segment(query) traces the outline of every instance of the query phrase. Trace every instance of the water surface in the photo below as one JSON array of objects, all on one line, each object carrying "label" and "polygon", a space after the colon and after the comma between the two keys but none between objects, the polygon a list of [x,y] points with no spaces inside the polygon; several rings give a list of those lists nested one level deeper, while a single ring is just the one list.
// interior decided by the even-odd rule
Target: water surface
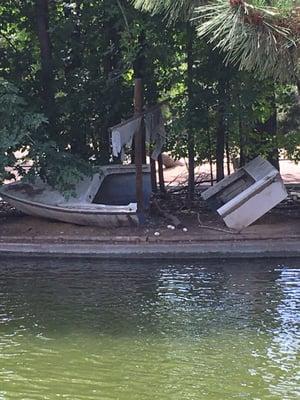
[{"label": "water surface", "polygon": [[140,263],[93,261],[0,260],[0,400],[66,399],[71,400],[105,399],[122,400],[194,400],[198,399],[217,400],[237,399],[266,400],[292,400],[300,398],[300,370],[299,366],[300,332],[300,261],[263,261],[205,262],[190,264],[177,264],[145,262]]}]

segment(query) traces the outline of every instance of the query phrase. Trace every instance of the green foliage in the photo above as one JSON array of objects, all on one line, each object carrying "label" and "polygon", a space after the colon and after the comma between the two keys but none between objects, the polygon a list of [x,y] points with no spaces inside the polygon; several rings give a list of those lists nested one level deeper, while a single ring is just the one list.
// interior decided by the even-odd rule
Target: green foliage
[{"label": "green foliage", "polygon": [[66,199],[67,198],[74,193],[75,184],[85,176],[91,175],[91,169],[90,165],[79,157],[66,151],[61,151],[54,142],[49,142],[45,143],[40,143],[35,146],[30,153],[31,158],[35,161],[27,176],[28,180],[34,180],[37,175],[51,186],[55,188],[65,195]]},{"label": "green foliage", "polygon": [[4,80],[0,80],[0,116],[1,120],[0,137],[0,181],[14,178],[16,173],[20,176],[24,175],[28,179],[33,179],[37,176],[48,182],[51,186],[55,187],[67,196],[72,193],[75,183],[80,180],[83,174],[88,175],[90,171],[89,165],[79,158],[65,151],[60,150],[54,142],[47,140],[42,140],[47,121],[43,115],[32,111],[20,93],[16,86]]},{"label": "green foliage", "polygon": [[[193,52],[194,63],[191,89],[193,93],[192,105],[188,106],[186,87],[186,82],[180,80],[170,94],[171,99],[170,103],[173,117],[169,126],[169,149],[178,157],[187,156],[187,126],[194,131],[197,158],[198,162],[210,158],[214,159],[216,130],[219,116],[218,109],[220,102],[224,102],[217,90],[219,80],[225,74],[228,86],[225,103],[224,117],[225,138],[230,154],[237,157],[241,150],[246,158],[259,154],[267,156],[273,152],[276,147],[286,148],[289,157],[296,158],[300,143],[298,134],[300,121],[295,122],[296,131],[288,131],[277,136],[267,131],[268,121],[274,112],[274,106],[271,98],[274,94],[274,86],[265,78],[270,77],[281,80],[298,82],[298,44],[299,22],[294,11],[295,2],[291,0],[276,0],[272,1],[256,0],[248,3],[220,0],[211,2],[199,1],[183,1],[173,2],[158,0],[136,0],[134,5],[153,14],[160,13],[171,22],[175,23],[179,16],[184,19],[186,15],[191,16],[196,9],[194,21],[200,37],[204,37],[215,47],[203,46],[203,41],[194,37]],[[239,69],[257,73],[255,78],[250,74],[240,72],[231,65],[236,65]],[[214,49],[225,52],[225,66],[221,66],[224,56]]]},{"label": "green foliage", "polygon": [[0,78],[0,118],[1,122],[0,131],[0,181],[3,181],[3,179],[11,177],[11,173],[6,170],[8,167],[13,168],[20,160],[16,160],[15,152],[19,150],[23,151],[25,155],[28,151],[28,146],[34,144],[34,136],[40,126],[47,122],[42,114],[32,112],[29,108],[24,98],[20,96],[19,90],[12,84]]},{"label": "green foliage", "polygon": [[293,86],[289,85],[278,86],[277,95],[278,115],[279,135],[278,139],[279,139],[278,147],[284,149],[286,157],[295,161],[300,162],[300,103],[299,96]]},{"label": "green foliage", "polygon": [[[285,63],[292,58],[285,58],[283,53],[274,54],[288,37],[280,27],[264,26],[263,30],[272,34],[257,47],[256,27],[249,27],[252,39],[250,48],[248,30],[236,19],[242,17],[244,9],[230,8],[225,0],[212,3],[201,10],[211,10],[210,14],[200,12],[208,20],[199,27],[201,35],[205,31],[213,43],[208,44],[192,30],[193,39],[191,48],[192,64],[189,71],[187,60],[188,45],[187,27],[195,9],[205,3],[200,0],[127,0],[95,0],[91,2],[63,0],[49,1],[50,72],[54,78],[50,88],[53,92],[53,119],[47,124],[44,115],[48,115],[42,78],[41,45],[37,33],[37,21],[36,2],[32,0],[20,1],[9,0],[0,4],[0,66],[1,88],[6,94],[0,98],[0,111],[2,123],[0,130],[0,159],[1,181],[7,176],[3,167],[14,167],[23,175],[22,163],[15,158],[15,151],[23,150],[24,159],[32,163],[30,178],[38,175],[65,193],[70,193],[75,183],[82,175],[90,173],[92,165],[105,164],[111,161],[108,128],[133,113],[133,81],[139,60],[139,72],[143,77],[146,103],[152,104],[165,99],[169,101],[167,128],[169,133],[168,148],[177,158],[188,155],[188,133],[192,132],[195,139],[196,163],[216,158],[216,134],[220,117],[220,105],[224,106],[222,118],[230,155],[239,155],[241,148],[247,156],[256,153],[267,154],[273,146],[284,146],[290,158],[299,159],[299,118],[295,107],[295,96],[288,96],[294,89],[287,85],[275,86],[280,134],[277,139],[265,130],[264,126],[274,111],[270,97],[275,88],[265,79],[260,81],[247,71],[259,69],[267,73],[276,70],[285,75],[285,79],[294,79],[291,63],[285,69]],[[291,0],[275,0],[269,4],[280,8],[280,15],[289,16]],[[264,14],[267,1],[257,0],[248,7],[259,7]],[[212,46],[227,50],[228,66],[223,63],[224,56]],[[248,68],[241,72],[231,62],[240,66],[240,54]],[[227,87],[222,95],[219,90],[219,82],[225,79]],[[284,39],[274,45],[274,32]],[[282,55],[279,66],[277,55]],[[291,55],[296,57],[293,45]]]}]

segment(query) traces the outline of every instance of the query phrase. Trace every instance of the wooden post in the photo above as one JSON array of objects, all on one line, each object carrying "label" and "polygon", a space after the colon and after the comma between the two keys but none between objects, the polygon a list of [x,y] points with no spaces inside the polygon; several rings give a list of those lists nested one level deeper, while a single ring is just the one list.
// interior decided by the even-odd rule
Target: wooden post
[{"label": "wooden post", "polygon": [[[135,155],[136,179],[136,191],[137,209],[137,213],[139,220],[140,224],[143,224],[145,222],[144,207],[143,184],[143,179],[142,158],[143,154],[142,137],[142,125],[139,130],[135,133],[134,142]],[[142,79],[139,78],[135,79],[134,96],[134,111],[135,115],[142,113],[143,103],[143,96]]]}]

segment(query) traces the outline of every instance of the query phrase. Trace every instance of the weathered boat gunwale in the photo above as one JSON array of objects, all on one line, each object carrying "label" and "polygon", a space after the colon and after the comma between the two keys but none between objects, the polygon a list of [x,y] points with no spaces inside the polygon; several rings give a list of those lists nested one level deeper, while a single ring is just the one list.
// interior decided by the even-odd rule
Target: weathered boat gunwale
[{"label": "weathered boat gunwale", "polygon": [[[104,214],[108,215],[129,214],[135,214],[137,210],[130,208],[133,204],[126,206],[109,206],[98,204],[93,204],[94,210],[90,210],[83,207],[80,210],[80,206],[84,205],[79,203],[77,204],[78,209],[72,209],[68,207],[64,206],[55,205],[51,206],[41,203],[39,203],[23,199],[21,200],[14,196],[8,195],[5,192],[1,191],[1,194],[4,200],[9,199],[15,202],[26,204],[32,206],[39,208],[61,212],[74,213],[82,213],[82,211],[89,214]],[[114,208],[117,208],[117,210],[113,211]],[[101,210],[102,207],[106,209]],[[74,206],[75,208],[75,203]]]}]

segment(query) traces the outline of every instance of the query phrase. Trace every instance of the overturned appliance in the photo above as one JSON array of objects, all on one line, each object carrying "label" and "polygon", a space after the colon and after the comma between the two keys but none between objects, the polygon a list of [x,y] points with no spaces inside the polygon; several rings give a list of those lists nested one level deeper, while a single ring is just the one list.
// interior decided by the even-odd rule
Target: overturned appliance
[{"label": "overturned appliance", "polygon": [[[13,183],[5,185],[0,188],[0,196],[6,201],[19,210],[26,214],[51,219],[82,225],[93,225],[105,227],[118,226],[125,226],[138,223],[137,208],[135,192],[135,167],[131,165],[111,165],[102,167],[91,177],[86,177],[78,182],[75,188],[75,195],[67,199],[58,191],[54,189],[38,178],[34,184],[21,182]],[[148,167],[143,166],[143,175],[144,206],[146,209],[149,204],[151,192],[151,184],[150,171]]]},{"label": "overturned appliance", "polygon": [[203,193],[202,198],[207,201],[211,208],[221,216],[228,227],[235,229],[239,231],[248,226],[262,216],[287,197],[287,193],[279,172],[269,162],[258,156],[250,162]]}]

